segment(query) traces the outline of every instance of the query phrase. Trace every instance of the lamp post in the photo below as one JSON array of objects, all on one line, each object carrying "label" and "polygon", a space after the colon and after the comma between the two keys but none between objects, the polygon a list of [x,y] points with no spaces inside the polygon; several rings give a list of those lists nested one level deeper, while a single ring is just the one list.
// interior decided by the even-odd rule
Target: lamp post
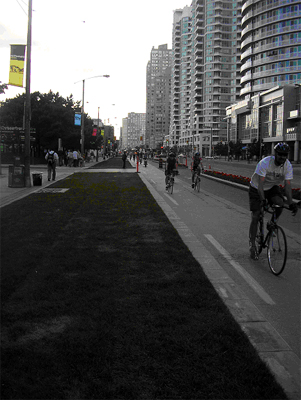
[{"label": "lamp post", "polygon": [[[98,75],[100,76],[96,76],[88,78],[82,80],[83,84],[82,93],[82,98],[81,117],[81,153],[83,156],[84,152],[84,103],[85,85],[85,80],[90,79],[101,77],[109,78],[111,76],[109,75]],[[82,81],[78,81],[74,83],[77,83]]]},{"label": "lamp post", "polygon": [[30,91],[31,75],[31,51],[32,29],[32,0],[29,0],[28,5],[28,21],[27,44],[27,49],[26,72],[26,92],[25,115],[25,155],[24,164],[25,168],[24,172],[25,178],[25,187],[31,187],[30,172],[30,135],[31,101]]},{"label": "lamp post", "polygon": [[211,130],[210,135],[210,144],[209,153],[209,157],[212,157],[212,142],[213,128],[212,126],[208,127],[210,126],[204,126],[205,129],[209,129]]}]

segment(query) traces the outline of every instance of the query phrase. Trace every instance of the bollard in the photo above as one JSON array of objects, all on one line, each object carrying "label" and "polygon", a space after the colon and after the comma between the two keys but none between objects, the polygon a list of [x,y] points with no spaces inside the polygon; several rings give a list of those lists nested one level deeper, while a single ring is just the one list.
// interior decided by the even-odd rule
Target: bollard
[{"label": "bollard", "polygon": [[210,169],[208,170],[211,170],[211,166],[210,163],[208,168]]},{"label": "bollard", "polygon": [[139,171],[139,158],[137,155],[137,174]]},{"label": "bollard", "polygon": [[163,168],[163,162],[162,158],[159,158],[159,168]]}]

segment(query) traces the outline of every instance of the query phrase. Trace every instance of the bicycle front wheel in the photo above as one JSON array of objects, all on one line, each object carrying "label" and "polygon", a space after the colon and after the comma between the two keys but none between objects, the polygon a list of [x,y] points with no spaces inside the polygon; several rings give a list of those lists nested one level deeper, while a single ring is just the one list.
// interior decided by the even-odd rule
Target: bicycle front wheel
[{"label": "bicycle front wheel", "polygon": [[171,195],[173,192],[173,186],[174,182],[172,177],[169,182],[168,191]]},{"label": "bicycle front wheel", "polygon": [[270,230],[267,245],[267,254],[269,266],[273,274],[280,275],[283,271],[285,267],[287,256],[287,245],[286,236],[282,228],[278,226],[276,226]]}]

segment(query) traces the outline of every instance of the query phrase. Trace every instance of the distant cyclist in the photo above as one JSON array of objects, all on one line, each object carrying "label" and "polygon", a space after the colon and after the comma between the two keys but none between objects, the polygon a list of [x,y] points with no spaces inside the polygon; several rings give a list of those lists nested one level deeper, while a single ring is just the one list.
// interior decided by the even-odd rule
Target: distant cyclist
[{"label": "distant cyclist", "polygon": [[[262,207],[266,208],[268,204],[273,204],[283,206],[284,202],[284,198],[281,192],[279,185],[284,185],[284,190],[288,205],[294,216],[297,213],[298,207],[292,200],[292,194],[291,181],[293,178],[293,168],[289,160],[287,159],[290,149],[288,144],[280,142],[276,144],[274,148],[275,152],[275,156],[269,156],[262,159],[257,165],[254,174],[252,175],[249,190],[249,195],[250,209],[252,212],[252,217],[249,231],[250,247],[250,255],[252,259],[256,259],[258,255],[256,254],[255,239],[257,231],[257,227]],[[277,220],[282,212],[281,208],[276,209]]]},{"label": "distant cyclist", "polygon": [[198,152],[196,152],[193,160],[192,171],[192,187],[193,189],[195,185],[194,180],[196,172],[199,174],[197,175],[199,175],[202,169],[203,172],[203,167],[202,160],[200,157],[200,153]]},{"label": "distant cyclist", "polygon": [[166,187],[166,191],[168,188],[168,183],[170,176],[170,175],[174,175],[174,171],[173,171],[176,167],[176,161],[175,154],[176,153],[170,152],[166,162],[166,169],[165,173],[166,177],[165,179]]}]

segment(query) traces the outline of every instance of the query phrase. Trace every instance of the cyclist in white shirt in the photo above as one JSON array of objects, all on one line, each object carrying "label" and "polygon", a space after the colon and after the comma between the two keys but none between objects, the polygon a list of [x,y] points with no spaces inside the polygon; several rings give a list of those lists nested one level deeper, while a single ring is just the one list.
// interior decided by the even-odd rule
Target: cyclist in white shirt
[{"label": "cyclist in white shirt", "polygon": [[[284,185],[284,192],[287,199],[287,202],[294,216],[297,212],[297,205],[292,200],[292,194],[291,181],[293,178],[293,166],[287,158],[289,153],[289,145],[285,143],[278,143],[274,148],[275,152],[275,156],[268,156],[261,160],[257,165],[254,173],[252,176],[249,189],[249,195],[250,209],[252,212],[252,218],[249,231],[250,249],[250,255],[252,259],[257,259],[255,243],[255,239],[257,231],[257,227],[262,207],[266,207],[268,203],[283,206],[284,202],[284,198],[281,192],[279,185]],[[279,208],[276,211],[277,220],[283,209]]]}]

